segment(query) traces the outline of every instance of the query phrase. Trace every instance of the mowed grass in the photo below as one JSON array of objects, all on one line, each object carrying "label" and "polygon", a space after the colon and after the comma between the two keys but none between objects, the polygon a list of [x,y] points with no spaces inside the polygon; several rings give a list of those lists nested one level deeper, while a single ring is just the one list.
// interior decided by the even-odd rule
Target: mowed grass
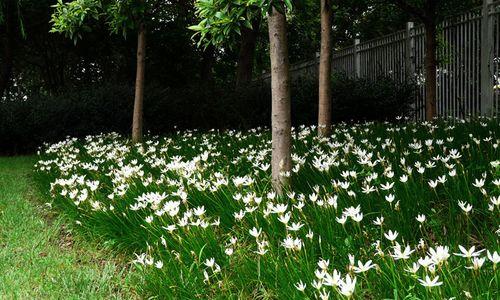
[{"label": "mowed grass", "polygon": [[130,288],[133,277],[127,266],[118,259],[109,259],[112,254],[72,236],[71,229],[65,227],[63,217],[51,215],[35,191],[31,177],[32,168],[36,157],[0,158],[0,299],[131,299],[136,298],[134,291]]}]

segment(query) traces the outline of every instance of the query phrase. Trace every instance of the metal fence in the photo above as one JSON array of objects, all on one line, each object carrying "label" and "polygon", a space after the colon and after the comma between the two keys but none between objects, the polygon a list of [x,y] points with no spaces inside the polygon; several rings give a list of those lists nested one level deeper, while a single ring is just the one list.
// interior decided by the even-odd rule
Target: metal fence
[{"label": "metal fence", "polygon": [[[500,1],[485,0],[483,6],[460,15],[447,18],[440,26],[439,37],[442,42],[438,55],[440,59],[437,76],[437,107],[439,116],[451,116],[463,118],[469,115],[499,115],[500,97]],[[354,45],[334,52],[332,63],[334,72],[342,72],[351,77],[364,77],[374,81],[381,75],[390,76],[398,81],[413,79],[418,83],[418,89],[415,102],[415,118],[425,119],[425,91],[424,60],[425,32],[423,26],[408,23],[405,30],[364,42],[356,40]],[[307,76],[317,76],[318,68],[318,59],[291,66],[292,78]]]}]

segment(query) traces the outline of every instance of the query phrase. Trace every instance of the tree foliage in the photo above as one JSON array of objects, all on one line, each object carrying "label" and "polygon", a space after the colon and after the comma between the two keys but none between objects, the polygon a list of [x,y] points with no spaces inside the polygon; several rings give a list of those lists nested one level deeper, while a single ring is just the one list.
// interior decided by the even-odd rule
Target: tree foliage
[{"label": "tree foliage", "polygon": [[265,16],[273,6],[279,8],[284,7],[291,11],[292,7],[292,0],[196,0],[195,4],[196,10],[196,15],[201,21],[196,25],[189,26],[189,29],[193,30],[198,39],[198,45],[212,45],[218,47],[225,45],[232,47],[240,33],[242,26],[252,29],[252,20],[258,17]]},{"label": "tree foliage", "polygon": [[82,34],[91,30],[92,22],[103,19],[112,33],[121,33],[126,37],[127,31],[136,29],[140,21],[145,21],[146,12],[153,7],[162,1],[109,0],[74,0],[66,3],[62,0],[58,0],[57,4],[53,5],[54,10],[51,21],[53,25],[51,32],[56,32],[63,33],[70,38],[76,43],[77,40],[82,38]]}]

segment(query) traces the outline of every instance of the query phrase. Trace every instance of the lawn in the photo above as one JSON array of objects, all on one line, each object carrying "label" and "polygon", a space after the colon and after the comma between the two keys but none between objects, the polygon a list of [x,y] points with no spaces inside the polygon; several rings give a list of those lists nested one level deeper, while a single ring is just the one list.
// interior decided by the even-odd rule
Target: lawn
[{"label": "lawn", "polygon": [[51,205],[67,217],[76,231],[108,245],[133,260],[144,281],[137,287],[142,296],[191,299],[200,298],[321,299],[467,299],[499,299],[500,176],[500,127],[497,119],[481,119],[466,121],[449,119],[428,123],[372,123],[336,125],[331,138],[318,138],[314,127],[300,127],[293,130],[293,157],[292,186],[281,196],[271,190],[269,165],[271,150],[269,130],[263,128],[247,131],[182,131],[167,137],[150,137],[142,144],[132,145],[129,140],[117,134],[106,134],[79,139],[69,139],[46,147],[36,165],[38,183],[52,196]]},{"label": "lawn", "polygon": [[109,252],[73,236],[70,226],[66,226],[67,220],[61,216],[55,215],[42,201],[43,197],[36,191],[32,177],[32,172],[36,157],[17,157],[13,158],[0,158],[0,299],[132,299],[137,297],[129,283],[132,278],[124,261],[112,257]]}]

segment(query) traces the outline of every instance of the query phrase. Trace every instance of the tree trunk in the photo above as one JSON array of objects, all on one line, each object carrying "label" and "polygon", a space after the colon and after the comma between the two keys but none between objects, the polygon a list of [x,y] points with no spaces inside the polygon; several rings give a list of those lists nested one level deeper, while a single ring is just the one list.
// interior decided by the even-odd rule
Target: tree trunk
[{"label": "tree trunk", "polygon": [[289,185],[291,172],[291,105],[289,64],[285,15],[274,7],[268,17],[268,21],[270,48],[271,72],[272,102],[272,116],[271,120],[272,126],[272,181],[275,191],[279,194],[283,194],[283,187]]},{"label": "tree trunk", "polygon": [[431,21],[424,22],[426,39],[425,40],[425,83],[426,99],[425,103],[426,113],[426,120],[431,121],[436,115],[437,110],[436,107],[436,81],[437,61],[436,57],[437,39],[436,27],[435,23]]},{"label": "tree trunk", "polygon": [[0,68],[0,99],[2,98],[5,92],[8,88],[12,79],[13,65],[13,52],[12,50],[14,38],[14,22],[13,9],[11,1],[5,1],[4,21],[2,42],[2,64]]},{"label": "tree trunk", "polygon": [[143,133],[143,110],[144,88],[145,66],[146,37],[146,29],[144,23],[139,24],[138,34],[137,57],[137,63],[136,78],[135,91],[134,110],[133,114],[132,135],[132,142],[136,143],[142,141]]},{"label": "tree trunk", "polygon": [[203,51],[202,56],[200,72],[200,79],[202,84],[205,85],[210,86],[213,81],[213,72],[212,72],[214,61],[215,63],[215,50],[214,46],[210,45]]},{"label": "tree trunk", "polygon": [[319,93],[318,126],[318,135],[324,137],[330,135],[331,131],[331,111],[332,107],[331,86],[331,51],[332,53],[331,45],[332,9],[330,4],[330,0],[321,0],[321,46],[320,53],[319,76]]},{"label": "tree trunk", "polygon": [[256,18],[252,24],[252,29],[245,27],[241,28],[241,40],[238,61],[237,71],[236,78],[236,82],[237,86],[240,86],[251,81],[252,77],[254,62],[254,57],[257,39],[259,31],[260,23],[260,18]]}]

